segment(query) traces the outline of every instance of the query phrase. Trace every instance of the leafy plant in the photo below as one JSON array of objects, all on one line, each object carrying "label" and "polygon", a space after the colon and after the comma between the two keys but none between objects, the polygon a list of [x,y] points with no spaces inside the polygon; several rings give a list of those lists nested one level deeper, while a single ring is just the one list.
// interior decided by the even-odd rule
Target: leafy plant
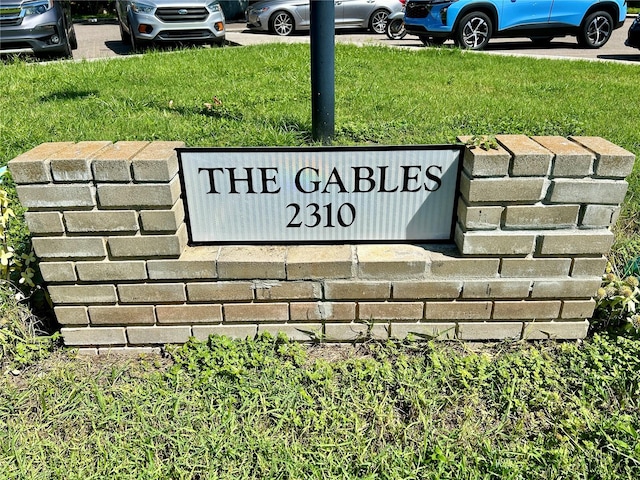
[{"label": "leafy plant", "polygon": [[473,135],[465,144],[471,148],[479,147],[483,150],[487,151],[491,149],[498,149],[498,143],[494,135]]},{"label": "leafy plant", "polygon": [[596,326],[604,328],[611,328],[632,331],[636,333],[640,330],[640,315],[638,312],[638,306],[640,303],[640,296],[639,281],[637,277],[633,276],[628,276],[622,279],[614,273],[612,265],[608,264],[601,288],[597,291],[596,322]]},{"label": "leafy plant", "polygon": [[[8,235],[9,226],[11,219],[15,219],[16,215],[10,205],[10,197],[5,189],[0,188],[0,282],[9,286],[15,291],[18,299],[24,299],[25,295],[18,286],[23,286],[33,289],[37,288],[34,282],[35,271],[34,267],[36,260],[33,250],[26,253],[17,254],[14,248],[10,243]],[[2,185],[7,174],[7,167],[0,168],[0,185]],[[16,276],[18,278],[16,287],[15,280]]]}]

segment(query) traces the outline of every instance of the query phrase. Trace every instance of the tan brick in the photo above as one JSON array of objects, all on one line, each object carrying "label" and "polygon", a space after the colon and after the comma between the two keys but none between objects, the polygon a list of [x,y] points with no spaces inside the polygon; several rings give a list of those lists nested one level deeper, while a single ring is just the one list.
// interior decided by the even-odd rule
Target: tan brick
[{"label": "tan brick", "polygon": [[268,332],[274,336],[276,336],[280,333],[284,333],[290,340],[304,342],[320,340],[323,336],[323,325],[318,323],[319,324],[299,324],[295,325],[289,324],[258,324],[258,335],[264,332]]},{"label": "tan brick", "polygon": [[356,281],[347,281],[333,280],[324,282],[325,298],[330,299],[386,299],[390,298],[391,286],[390,282]]},{"label": "tan brick", "polygon": [[250,282],[205,282],[201,283],[187,283],[187,293],[189,301],[194,302],[219,302],[230,301],[253,300],[253,284]]},{"label": "tan brick", "polygon": [[570,137],[570,139],[582,145],[596,154],[596,159],[595,175],[605,177],[624,178],[632,172],[635,160],[635,156],[631,153],[616,145],[606,140],[599,137],[574,137]]},{"label": "tan brick", "polygon": [[620,211],[620,206],[598,205],[586,205],[584,208],[581,216],[580,225],[584,227],[606,227],[613,226],[617,221]]},{"label": "tan brick", "polygon": [[61,333],[66,346],[111,345],[126,345],[125,329],[120,327],[88,327],[86,328],[62,328]]},{"label": "tan brick", "polygon": [[172,208],[178,199],[181,193],[179,180],[176,176],[170,183],[156,184],[99,184],[97,187],[97,195],[100,206],[104,208],[131,208],[138,209],[147,207]]},{"label": "tan brick", "polygon": [[136,181],[159,181],[168,181],[175,177],[178,171],[178,166],[177,155],[174,149],[184,147],[184,142],[158,141],[154,141],[148,145],[133,158],[133,167],[134,177]]},{"label": "tan brick", "polygon": [[108,244],[111,255],[116,258],[139,257],[145,258],[156,257],[179,257],[182,253],[186,245],[187,241],[186,227],[183,225],[176,235],[149,235],[130,237],[108,237]]},{"label": "tan brick", "polygon": [[[471,177],[504,176],[508,174],[511,155],[499,145],[496,149],[485,150],[481,148],[466,146],[463,157],[463,168]],[[473,138],[470,136],[461,136],[457,138],[461,143],[466,143]]]},{"label": "tan brick", "polygon": [[564,300],[560,317],[561,319],[588,319],[592,318],[596,306],[596,302],[593,298],[588,300]]},{"label": "tan brick", "polygon": [[179,200],[175,204],[170,210],[144,210],[140,212],[140,220],[144,231],[148,233],[161,232],[176,232],[180,226],[184,223],[184,207],[183,202]]},{"label": "tan brick", "polygon": [[116,303],[116,291],[113,285],[52,285],[47,288],[53,304],[87,304],[110,303]]},{"label": "tan brick", "polygon": [[62,216],[57,212],[25,212],[25,220],[31,234],[34,235],[62,235],[64,232],[64,227],[62,221]]},{"label": "tan brick", "polygon": [[546,176],[550,170],[551,162],[553,155],[548,150],[525,135],[499,135],[495,137],[503,147],[512,154],[511,175],[516,176]]},{"label": "tan brick", "polygon": [[494,230],[500,227],[504,207],[498,206],[483,206],[473,207],[469,206],[461,199],[459,199],[457,212],[458,218],[458,222],[463,226],[465,230]]},{"label": "tan brick", "polygon": [[571,258],[546,258],[509,259],[503,258],[500,272],[502,277],[513,277],[517,278],[528,277],[545,277],[568,276],[571,265]]},{"label": "tan brick", "polygon": [[218,247],[198,247],[194,248],[186,247],[179,259],[159,260],[150,260],[146,263],[150,279],[213,279],[217,278],[216,264],[216,259],[218,251]]},{"label": "tan brick", "polygon": [[64,149],[57,151],[49,157],[53,180],[63,182],[92,181],[92,176],[90,159],[94,157],[103,149],[112,143],[105,141],[83,141],[70,145]]},{"label": "tan brick", "polygon": [[350,323],[338,323],[334,324],[330,323],[325,324],[325,339],[330,342],[335,341],[346,342],[359,341],[363,341],[371,339],[386,340],[389,338],[389,326],[386,322],[382,324]]},{"label": "tan brick", "polygon": [[255,281],[253,287],[255,291],[255,298],[258,300],[280,300],[284,299],[293,300],[310,300],[322,298],[322,288],[319,282],[296,281],[290,282],[267,281]]},{"label": "tan brick", "polygon": [[191,328],[188,326],[152,326],[148,327],[127,327],[126,332],[130,344],[135,345],[143,345],[152,344],[159,345],[175,343],[176,344],[186,343],[191,335]]},{"label": "tan brick", "polygon": [[507,280],[477,280],[465,281],[462,293],[462,298],[528,298],[532,281],[526,280],[519,280],[509,279]]},{"label": "tan brick", "polygon": [[121,303],[140,303],[144,304],[153,303],[181,303],[186,301],[185,289],[183,284],[179,283],[167,283],[163,284],[125,284],[117,285],[118,295]]},{"label": "tan brick", "polygon": [[526,340],[540,340],[581,339],[586,338],[589,326],[589,322],[585,320],[580,322],[541,322],[525,323],[522,338]]},{"label": "tan brick", "polygon": [[333,245],[331,246],[294,246],[288,247],[286,264],[287,274],[287,279],[292,280],[305,279],[348,278],[352,277],[353,257],[352,247],[348,245]]},{"label": "tan brick", "polygon": [[549,301],[526,301],[496,301],[494,305],[493,318],[502,320],[511,319],[517,320],[532,319],[554,319],[559,317],[561,303],[559,300]]},{"label": "tan brick", "polygon": [[21,204],[26,208],[34,209],[45,208],[83,208],[92,207],[96,205],[94,188],[89,185],[18,185],[16,189]]},{"label": "tan brick", "polygon": [[617,205],[623,203],[628,187],[627,181],[578,179],[555,179],[551,181],[549,201],[553,203],[580,204],[596,204]]},{"label": "tan brick", "polygon": [[541,229],[569,227],[576,227],[580,205],[530,205],[528,206],[507,206],[505,216],[505,228]]},{"label": "tan brick", "polygon": [[423,302],[387,302],[383,303],[379,302],[360,302],[358,305],[358,319],[366,321],[389,320],[419,320],[423,318],[424,306]]},{"label": "tan brick", "polygon": [[614,240],[614,234],[607,230],[571,230],[567,231],[545,232],[541,237],[540,254],[545,255],[599,255],[607,253],[612,245]]},{"label": "tan brick", "polygon": [[348,321],[354,321],[356,317],[356,302],[297,302],[290,304],[290,317],[291,321],[333,321],[337,322]]},{"label": "tan brick", "polygon": [[533,286],[531,298],[589,298],[595,295],[601,284],[601,279],[598,277],[591,277],[593,278],[557,280],[535,280]]},{"label": "tan brick", "polygon": [[545,182],[545,178],[502,178],[470,179],[462,172],[460,179],[460,191],[463,197],[469,204],[478,203],[500,203],[504,202],[535,203],[541,200],[546,193]]},{"label": "tan brick", "polygon": [[74,264],[71,262],[40,262],[39,266],[43,279],[47,282],[72,282],[77,280],[76,274],[74,268]]},{"label": "tan brick", "polygon": [[109,232],[120,233],[134,233],[139,230],[137,219],[137,215],[135,211],[67,211],[63,214],[68,233],[86,233],[93,234]]},{"label": "tan brick", "polygon": [[521,339],[523,327],[523,323],[519,322],[478,322],[476,323],[459,323],[458,328],[457,337],[461,340],[469,341],[474,340],[482,341],[487,340]]},{"label": "tan brick", "polygon": [[148,142],[140,141],[120,141],[102,149],[94,158],[92,161],[93,176],[96,181],[103,182],[129,182],[131,179],[131,160],[134,155],[148,144]]},{"label": "tan brick", "polygon": [[417,340],[447,340],[454,339],[456,335],[456,323],[397,323],[395,322],[391,324],[391,338],[401,340],[408,337],[412,337]]},{"label": "tan brick", "polygon": [[50,142],[41,144],[30,150],[23,153],[9,162],[8,167],[11,172],[13,180],[17,184],[48,183],[52,181],[50,167],[50,163],[47,159],[61,150],[68,148],[74,142]]},{"label": "tan brick", "polygon": [[[73,350],[78,357],[94,357],[99,355],[99,349],[96,347],[92,348],[74,348]],[[110,348],[112,347],[107,347]]]},{"label": "tan brick", "polygon": [[458,298],[462,289],[462,281],[448,280],[428,280],[424,281],[405,281],[392,283],[392,297],[395,299],[437,299],[446,298],[453,299]]},{"label": "tan brick", "polygon": [[218,323],[222,322],[222,305],[178,305],[160,306],[156,306],[156,313],[158,324],[170,324],[211,323]]},{"label": "tan brick", "polygon": [[593,277],[595,276],[600,277],[604,274],[607,263],[607,258],[603,256],[595,258],[574,258],[571,273],[571,277]]},{"label": "tan brick", "polygon": [[285,260],[287,251],[285,246],[221,246],[218,258],[218,274],[221,279],[286,279]]},{"label": "tan brick", "polygon": [[536,233],[519,233],[500,231],[473,231],[463,232],[458,224],[456,230],[455,241],[462,254],[469,255],[528,255],[534,251],[536,237]]},{"label": "tan brick", "polygon": [[594,157],[593,153],[576,143],[559,136],[547,136],[543,137],[535,136],[531,138],[540,144],[555,155],[552,166],[552,175],[555,177],[583,177],[591,175],[593,170]]},{"label": "tan brick", "polygon": [[248,322],[263,321],[268,322],[279,321],[286,322],[288,319],[288,303],[251,303],[249,304],[224,304],[223,308],[224,322]]},{"label": "tan brick", "polygon": [[110,261],[105,261],[101,262],[77,262],[76,269],[79,279],[83,281],[96,282],[103,282],[129,280],[143,280],[147,278],[146,270],[144,261],[130,261],[126,262]]},{"label": "tan brick", "polygon": [[55,306],[54,310],[56,318],[59,324],[63,326],[74,325],[88,325],[89,319],[86,306]]},{"label": "tan brick", "polygon": [[89,313],[90,323],[93,325],[132,325],[155,324],[154,306],[127,306],[119,305],[117,306],[89,306]]},{"label": "tan brick", "polygon": [[194,325],[192,328],[192,335],[199,340],[204,341],[208,339],[210,335],[214,335],[223,336],[234,339],[239,339],[254,338],[257,333],[257,325],[246,325]]},{"label": "tan brick", "polygon": [[37,255],[42,258],[104,258],[107,254],[103,238],[93,237],[38,237],[32,239],[34,249]]},{"label": "tan brick", "polygon": [[396,245],[387,244],[383,245],[357,245],[357,265],[359,277],[363,279],[397,279],[419,277],[423,277],[426,271],[428,271],[430,258],[428,253],[423,247],[412,245]]},{"label": "tan brick", "polygon": [[425,319],[430,320],[460,320],[483,319],[490,319],[492,308],[492,302],[472,301],[455,301],[451,302],[425,302]]},{"label": "tan brick", "polygon": [[431,258],[431,275],[435,277],[445,277],[448,279],[451,277],[462,277],[466,278],[483,277],[497,277],[500,259],[496,258],[462,258],[456,248],[431,246],[430,254]]}]

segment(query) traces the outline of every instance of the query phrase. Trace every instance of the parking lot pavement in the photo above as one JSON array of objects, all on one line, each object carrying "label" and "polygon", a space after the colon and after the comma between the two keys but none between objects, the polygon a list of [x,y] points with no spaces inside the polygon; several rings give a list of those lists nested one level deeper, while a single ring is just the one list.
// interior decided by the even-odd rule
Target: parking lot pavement
[{"label": "parking lot pavement", "polygon": [[[485,52],[494,54],[528,56],[543,58],[555,57],[622,62],[640,64],[640,50],[629,48],[624,45],[628,29],[633,19],[628,18],[623,27],[615,31],[611,39],[603,48],[595,50],[579,48],[574,37],[556,38],[549,46],[542,48],[535,47],[528,39],[492,39]],[[87,22],[75,24],[79,48],[72,53],[75,60],[116,57],[128,55],[130,50],[128,46],[121,42],[119,28],[116,21],[96,23]],[[297,34],[288,37],[280,37],[268,34],[249,31],[243,22],[229,22],[227,26],[226,38],[229,46],[239,46],[278,42],[287,43],[309,43],[309,33]],[[401,40],[389,40],[386,36],[360,30],[337,30],[335,37],[336,43],[350,43],[360,45],[381,45],[415,49],[425,48],[416,37],[408,36]]]}]

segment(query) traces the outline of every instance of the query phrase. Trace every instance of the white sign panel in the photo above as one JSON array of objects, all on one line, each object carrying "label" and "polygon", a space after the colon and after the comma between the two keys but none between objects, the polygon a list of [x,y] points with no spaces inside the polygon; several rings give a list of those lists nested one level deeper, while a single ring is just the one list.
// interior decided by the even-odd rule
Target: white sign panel
[{"label": "white sign panel", "polygon": [[461,146],[426,146],[422,147],[351,148],[345,147],[198,149],[178,149],[190,244],[225,243],[314,243],[374,242],[378,241],[409,242],[445,240],[451,239]]}]

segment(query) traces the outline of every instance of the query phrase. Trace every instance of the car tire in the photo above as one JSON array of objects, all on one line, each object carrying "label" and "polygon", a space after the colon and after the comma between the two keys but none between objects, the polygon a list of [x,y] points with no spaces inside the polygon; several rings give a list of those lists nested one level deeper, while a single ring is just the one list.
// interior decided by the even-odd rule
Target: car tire
[{"label": "car tire", "polygon": [[398,40],[403,39],[406,35],[406,30],[403,19],[399,18],[395,18],[394,20],[388,21],[385,30],[387,37],[392,40]]},{"label": "car tire", "polygon": [[601,11],[597,11],[587,16],[580,27],[580,31],[578,35],[578,43],[581,47],[593,49],[599,48],[606,44],[612,35],[614,27],[612,18],[607,12]]},{"label": "car tire", "polygon": [[460,21],[456,30],[454,40],[457,46],[463,49],[474,50],[481,50],[485,48],[491,38],[492,32],[492,22],[488,15],[482,12],[471,12],[463,17]]},{"label": "car tire", "polygon": [[146,47],[146,43],[140,40],[135,37],[134,31],[130,23],[129,28],[129,42],[131,49],[130,48],[131,53],[142,53]]},{"label": "car tire", "polygon": [[374,11],[370,18],[369,23],[369,29],[375,33],[380,34],[384,34],[385,32],[389,12],[383,9],[378,10]]},{"label": "car tire", "polygon": [[68,33],[70,46],[72,50],[76,50],[78,47],[78,45],[76,33],[74,28],[72,24],[70,29]]},{"label": "car tire", "polygon": [[288,36],[292,34],[295,29],[294,20],[292,16],[288,12],[284,11],[276,11],[271,17],[269,23],[269,28],[271,32],[277,35],[282,36]]},{"label": "car tire", "polygon": [[119,20],[119,27],[120,35],[122,43],[126,45],[130,45],[131,41],[129,34],[125,31],[122,20]]}]

